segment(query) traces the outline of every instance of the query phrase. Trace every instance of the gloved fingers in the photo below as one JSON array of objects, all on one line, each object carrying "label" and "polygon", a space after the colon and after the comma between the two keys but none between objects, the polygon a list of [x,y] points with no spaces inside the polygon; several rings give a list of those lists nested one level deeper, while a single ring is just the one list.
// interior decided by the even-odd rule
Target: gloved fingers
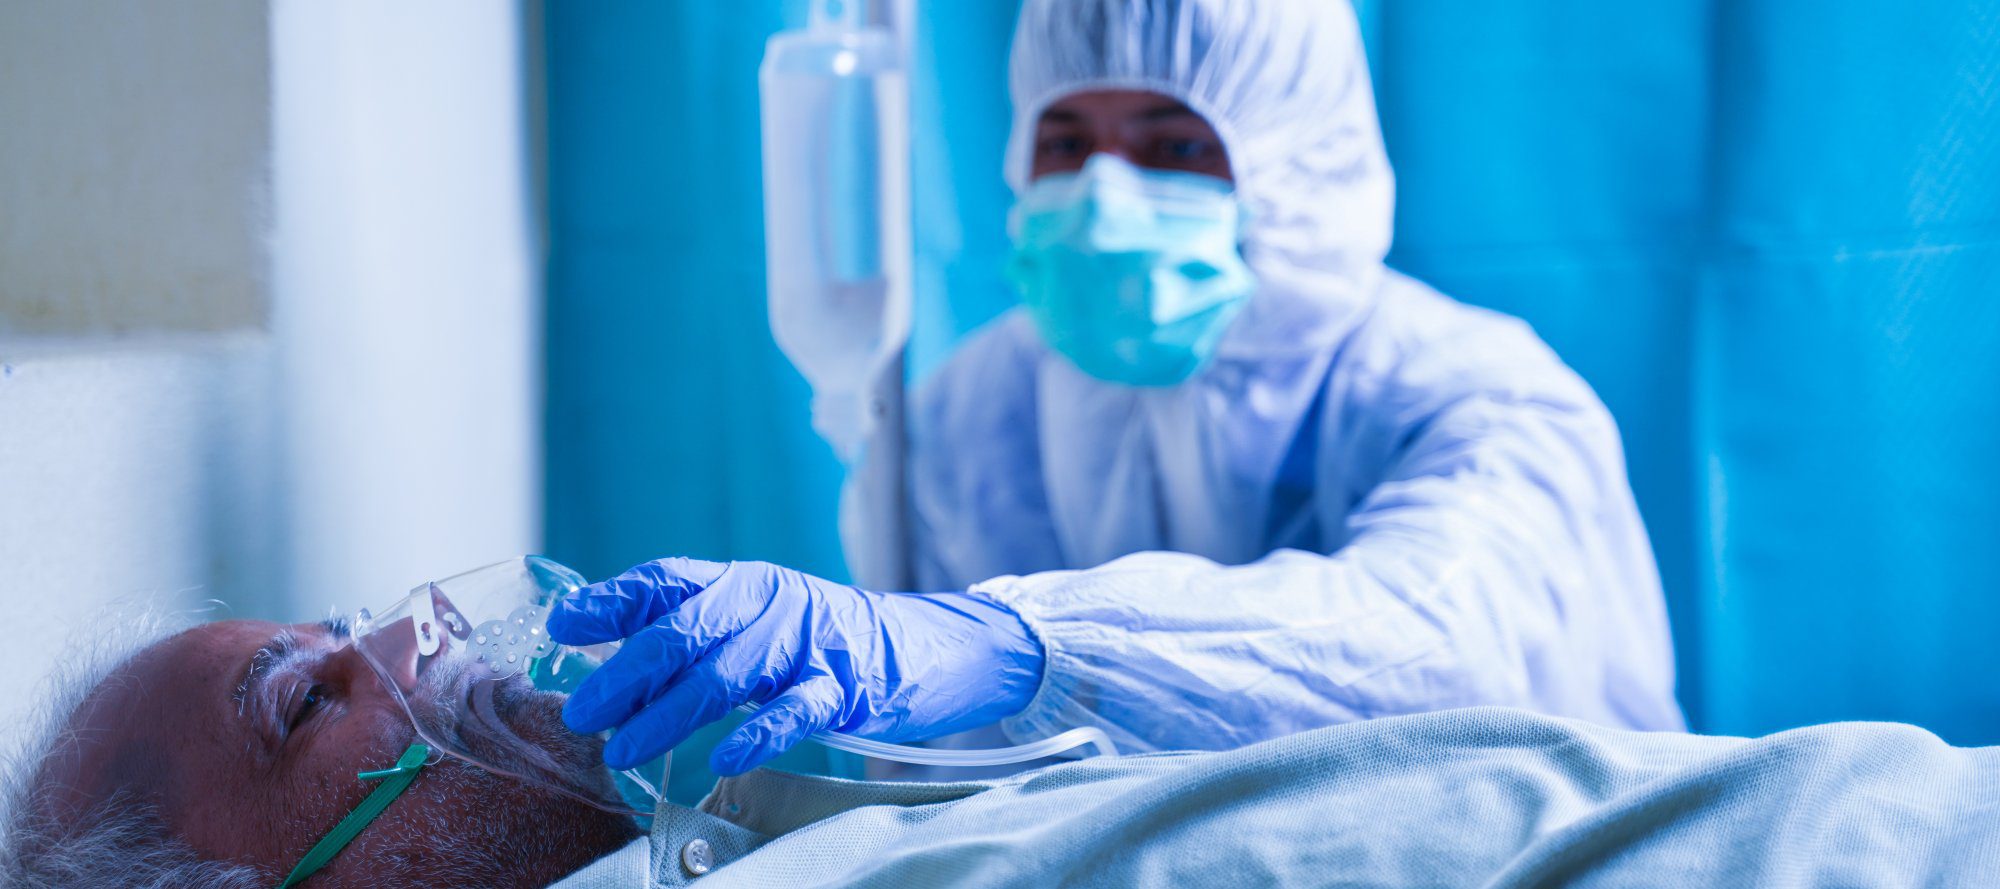
[{"label": "gloved fingers", "polygon": [[693,667],[659,697],[623,724],[603,749],[605,762],[614,769],[631,768],[657,757],[681,743],[697,729],[720,718],[738,702],[738,694],[717,668],[713,659],[705,659]]},{"label": "gloved fingers", "polygon": [[837,721],[844,701],[844,691],[836,680],[818,673],[787,689],[730,734],[711,754],[710,768],[718,774],[728,776],[741,774],[763,764],[816,732],[826,730]]},{"label": "gloved fingers", "polygon": [[591,645],[627,638],[661,618],[685,601],[705,590],[727,571],[729,564],[682,558],[666,558],[638,565],[612,579],[587,586],[556,601],[546,623],[551,639],[566,645]]},{"label": "gloved fingers", "polygon": [[725,572],[704,594],[691,597],[667,615],[629,637],[620,649],[572,694],[564,708],[564,720],[574,732],[589,733],[619,726],[656,700],[681,680],[679,674],[760,616],[768,596],[744,588],[744,584],[756,585],[760,572]]}]

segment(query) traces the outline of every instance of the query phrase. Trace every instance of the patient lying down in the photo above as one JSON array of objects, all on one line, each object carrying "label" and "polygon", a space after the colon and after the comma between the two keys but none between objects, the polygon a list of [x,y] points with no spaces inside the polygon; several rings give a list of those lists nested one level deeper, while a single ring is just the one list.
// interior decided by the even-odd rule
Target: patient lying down
[{"label": "patient lying down", "polygon": [[[698,809],[662,806],[647,837],[629,820],[447,758],[431,764],[347,847],[303,886],[479,886],[483,887],[850,884],[943,885],[1145,884],[1424,885],[2000,885],[2000,751],[1952,748],[1914,727],[1877,724],[1826,725],[1753,740],[1615,731],[1513,711],[1480,708],[1338,726],[1226,753],[1159,754],[1065,764],[997,781],[922,785],[851,782],[761,770],[721,782]],[[393,762],[414,737],[410,724],[335,626],[230,621],[199,626],[146,648],[84,686],[47,739],[13,764],[0,854],[0,887],[107,886],[276,887],[305,852],[370,792],[355,774]],[[558,699],[526,693],[503,702],[503,716],[582,780],[605,781],[596,747],[561,730]]]}]

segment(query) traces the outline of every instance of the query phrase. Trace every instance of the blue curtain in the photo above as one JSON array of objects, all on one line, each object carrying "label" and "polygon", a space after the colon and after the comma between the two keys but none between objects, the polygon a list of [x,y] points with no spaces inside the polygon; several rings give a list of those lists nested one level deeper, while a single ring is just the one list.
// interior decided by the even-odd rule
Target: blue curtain
[{"label": "blue curtain", "polygon": [[1918,722],[1959,743],[2000,743],[2000,645],[1987,641],[2000,615],[2000,466],[2000,55],[2000,3],[1921,0],[1893,5],[1795,0],[1614,4],[1566,0],[1504,5],[1382,0],[1363,7],[1401,202],[1394,262],[1461,298],[1524,316],[1598,388],[1622,424],[1637,489],[1669,588],[1686,704],[1700,729],[1749,734],[1838,718]]},{"label": "blue curtain", "polygon": [[939,363],[957,340],[1015,303],[1012,287],[1000,275],[1009,245],[1003,221],[1012,197],[1003,177],[1005,146],[1011,120],[1007,86],[1007,62],[1017,6],[1016,0],[946,3],[917,1],[921,10],[912,52],[912,154],[915,306],[909,367],[911,377],[920,378]]},{"label": "blue curtain", "polygon": [[[801,2],[565,0],[545,5],[548,226],[546,349],[546,529],[547,553],[597,580],[659,555],[768,560],[835,577],[845,573],[833,522],[841,469],[810,427],[807,386],[774,346],[765,314],[757,69],[768,35],[804,17]],[[679,749],[669,793],[677,801],[694,802],[712,785],[705,757],[722,730],[710,729]],[[852,766],[806,744],[784,764],[793,769],[842,772]]]},{"label": "blue curtain", "polygon": [[[1461,299],[1523,316],[1600,391],[1623,427],[1632,476],[1666,580],[1688,712],[1701,730],[1747,734],[1836,718],[1915,721],[1959,743],[2000,743],[2000,647],[1988,643],[2000,608],[2000,280],[2000,1],[1719,0],[1629,4],[1558,0],[1503,4],[1361,0],[1385,129],[1399,181],[1397,248],[1390,261]],[[550,229],[548,348],[549,552],[598,577],[659,554],[771,559],[837,577],[843,574],[832,522],[839,468],[808,428],[805,387],[773,347],[764,319],[755,68],[767,35],[802,18],[798,2],[547,3]],[[1004,63],[1016,0],[923,3],[912,83],[919,313],[914,363],[920,371],[1010,301],[998,275],[1008,195],[999,171],[1007,118]]]}]

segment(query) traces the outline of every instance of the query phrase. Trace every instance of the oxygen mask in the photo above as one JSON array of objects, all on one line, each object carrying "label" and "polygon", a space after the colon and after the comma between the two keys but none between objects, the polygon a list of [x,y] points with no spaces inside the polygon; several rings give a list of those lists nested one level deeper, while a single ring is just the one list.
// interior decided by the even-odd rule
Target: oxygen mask
[{"label": "oxygen mask", "polygon": [[544,626],[550,603],[585,584],[576,572],[544,558],[528,555],[418,586],[382,611],[358,611],[352,622],[356,648],[408,715],[418,735],[435,752],[450,755],[493,773],[559,792],[605,810],[650,817],[668,764],[668,756],[615,775],[602,765],[602,737],[576,736],[560,720],[563,699],[616,649],[612,646],[577,648],[554,644]]},{"label": "oxygen mask", "polygon": [[[569,694],[617,651],[617,643],[578,647],[555,644],[547,635],[546,622],[552,603],[586,585],[578,573],[543,557],[525,556],[420,585],[381,611],[360,610],[351,620],[355,646],[400,705],[429,749],[524,783],[552,790],[608,811],[650,818],[659,801],[672,754],[618,773],[602,765],[602,745],[611,733],[585,737],[571,732],[561,720],[562,705]],[[926,765],[987,766],[1028,762],[1085,745],[1116,754],[1103,731],[1085,726],[1022,746],[985,750],[938,749],[898,745],[824,732],[811,736],[817,743],[864,756]]]}]

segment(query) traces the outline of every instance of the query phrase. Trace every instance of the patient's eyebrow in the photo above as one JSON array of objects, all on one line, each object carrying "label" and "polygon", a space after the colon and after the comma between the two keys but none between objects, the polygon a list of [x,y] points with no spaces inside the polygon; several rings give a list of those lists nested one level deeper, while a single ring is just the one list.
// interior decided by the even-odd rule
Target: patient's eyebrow
[{"label": "patient's eyebrow", "polygon": [[[251,696],[268,677],[304,654],[303,640],[289,628],[277,633],[265,644],[252,653],[242,678],[231,694],[239,716],[245,715]],[[351,639],[351,628],[347,618],[332,616],[315,623],[314,627],[324,633],[335,642],[344,644]]]},{"label": "patient's eyebrow", "polygon": [[330,616],[317,622],[315,626],[325,632],[337,642],[347,642],[351,636],[351,629],[349,620],[344,617]]},{"label": "patient's eyebrow", "polygon": [[232,693],[239,717],[244,715],[251,692],[284,663],[297,655],[300,648],[299,638],[287,628],[276,634],[265,644],[252,653],[243,677]]}]

